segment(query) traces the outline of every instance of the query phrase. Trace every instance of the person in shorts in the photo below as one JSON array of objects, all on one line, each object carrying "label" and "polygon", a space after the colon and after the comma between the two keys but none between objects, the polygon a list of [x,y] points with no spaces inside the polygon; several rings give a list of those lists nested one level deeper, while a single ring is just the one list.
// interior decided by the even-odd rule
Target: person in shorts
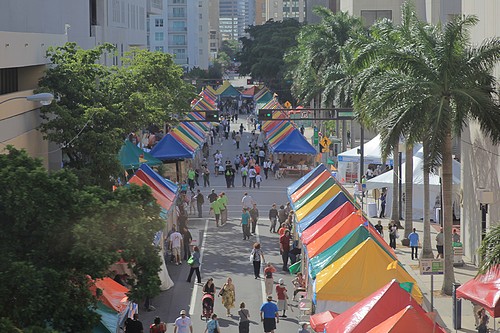
[{"label": "person in shorts", "polygon": [[182,263],[181,258],[181,249],[183,241],[183,237],[182,236],[178,231],[174,231],[170,236],[169,241],[170,239],[170,248],[172,252],[173,257],[174,255],[176,265],[178,265]]},{"label": "person in shorts", "polygon": [[272,295],[267,295],[267,302],[263,303],[260,309],[260,316],[263,323],[264,333],[273,333],[276,328],[276,324],[279,323],[279,319],[278,308],[276,304],[273,301]]}]

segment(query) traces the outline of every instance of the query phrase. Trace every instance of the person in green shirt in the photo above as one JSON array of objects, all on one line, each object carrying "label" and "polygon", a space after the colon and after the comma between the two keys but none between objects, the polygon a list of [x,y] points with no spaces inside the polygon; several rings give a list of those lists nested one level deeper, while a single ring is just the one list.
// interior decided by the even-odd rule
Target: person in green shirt
[{"label": "person in green shirt", "polygon": [[195,178],[196,174],[193,168],[190,168],[188,171],[188,184],[191,191],[193,191],[195,187]]},{"label": "person in green shirt", "polygon": [[228,199],[225,193],[226,192],[221,192],[218,199],[220,201],[221,221],[221,225],[224,225],[227,221],[227,211]]},{"label": "person in green shirt", "polygon": [[211,210],[213,210],[215,215],[216,224],[217,228],[219,226],[219,222],[221,210],[220,211],[221,204],[219,200],[216,200],[211,203]]}]

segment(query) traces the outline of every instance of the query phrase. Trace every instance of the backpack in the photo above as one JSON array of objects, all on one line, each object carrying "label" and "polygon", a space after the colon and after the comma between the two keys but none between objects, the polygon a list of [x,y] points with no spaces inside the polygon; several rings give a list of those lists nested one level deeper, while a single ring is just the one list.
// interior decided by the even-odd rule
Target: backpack
[{"label": "backpack", "polygon": [[243,170],[242,173],[243,176],[247,176],[248,174],[247,170]]}]

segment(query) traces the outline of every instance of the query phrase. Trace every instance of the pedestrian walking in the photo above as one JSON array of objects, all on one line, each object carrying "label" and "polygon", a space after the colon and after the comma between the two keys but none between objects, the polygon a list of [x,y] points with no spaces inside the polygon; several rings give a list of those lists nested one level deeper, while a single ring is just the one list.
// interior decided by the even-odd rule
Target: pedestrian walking
[{"label": "pedestrian walking", "polygon": [[190,271],[187,280],[187,282],[191,283],[191,278],[194,272],[195,274],[196,272],[197,282],[197,283],[201,283],[201,277],[200,270],[199,268],[201,264],[200,259],[200,254],[198,246],[194,246],[193,251],[191,255],[192,261],[190,264]]},{"label": "pedestrian walking", "polygon": [[220,333],[220,327],[218,322],[218,318],[217,314],[213,313],[211,317],[211,320],[208,321],[204,333]]},{"label": "pedestrian walking", "polygon": [[239,156],[236,156],[233,161],[234,166],[235,170],[235,172],[236,174],[239,170],[240,165],[241,161]]},{"label": "pedestrian walking", "polygon": [[204,167],[203,170],[203,175],[204,187],[210,186],[210,172],[208,168],[209,167]]},{"label": "pedestrian walking", "polygon": [[262,250],[261,251],[261,247],[260,243],[256,242],[255,244],[254,242],[253,248],[250,255],[250,261],[252,262],[254,270],[254,274],[255,278],[256,279],[260,278],[260,274],[261,262],[265,262],[264,254]]},{"label": "pedestrian walking", "polygon": [[243,124],[241,124],[240,123],[239,132],[242,137],[244,129],[244,128]]},{"label": "pedestrian walking", "polygon": [[381,220],[378,220],[377,224],[374,227],[377,231],[382,237],[383,239],[383,227],[381,223],[382,223]]},{"label": "pedestrian walking", "polygon": [[276,208],[276,203],[273,203],[273,204],[270,210],[269,211],[270,229],[271,234],[272,233],[276,233],[276,228],[278,216],[278,211]]},{"label": "pedestrian walking", "polygon": [[215,216],[216,226],[219,227],[219,223],[220,219],[221,210],[220,206],[221,204],[219,200],[216,200],[211,203],[211,211],[213,211]]},{"label": "pedestrian walking", "polygon": [[394,221],[391,221],[389,224],[388,228],[389,230],[389,236],[390,242],[389,244],[391,248],[396,249],[396,239],[398,238],[398,234],[397,227]]},{"label": "pedestrian walking", "polygon": [[276,324],[279,323],[279,318],[278,307],[273,301],[272,295],[267,295],[267,302],[263,303],[260,309],[260,316],[263,323],[264,333],[273,333],[276,328]]},{"label": "pedestrian walking", "polygon": [[251,218],[251,222],[252,234],[255,234],[256,232],[256,227],[259,216],[259,213],[256,202],[255,204],[254,202],[253,205],[252,209],[250,209],[249,213]]},{"label": "pedestrian walking", "polygon": [[228,277],[225,284],[224,284],[219,293],[219,297],[222,297],[222,303],[225,308],[226,308],[227,316],[231,316],[230,310],[235,307],[234,304],[236,297],[235,291],[235,287],[230,277]]},{"label": "pedestrian walking", "polygon": [[276,268],[270,263],[267,263],[266,267],[264,268],[265,286],[266,295],[271,295],[273,291],[274,279],[272,274],[276,272]]},{"label": "pedestrian walking", "polygon": [[264,171],[265,179],[268,179],[268,175],[270,167],[271,167],[271,163],[269,159],[265,161],[264,160],[263,167]]},{"label": "pedestrian walking", "polygon": [[212,203],[218,199],[218,195],[215,193],[215,189],[212,189],[210,194],[206,197],[208,198],[210,203]]},{"label": "pedestrian walking", "polygon": [[282,313],[281,317],[286,318],[286,311],[288,307],[288,296],[286,287],[282,278],[280,278],[278,282],[280,283],[276,286],[276,292],[278,300],[278,311],[282,311]]},{"label": "pedestrian walking", "polygon": [[385,211],[387,196],[387,191],[384,189],[383,188],[380,198],[380,211],[379,218],[384,218],[385,216]]},{"label": "pedestrian walking", "polygon": [[243,196],[241,201],[242,203],[242,207],[245,208],[251,209],[253,207],[254,201],[252,197],[246,191]]},{"label": "pedestrian walking", "polygon": [[278,212],[278,221],[280,226],[286,221],[287,217],[286,210],[285,212],[285,207],[284,205],[280,205]]},{"label": "pedestrian walking", "polygon": [[284,234],[280,237],[279,241],[280,245],[280,253],[282,257],[283,265],[282,270],[288,272],[288,262],[290,247],[290,238],[291,240],[290,231],[286,230]]},{"label": "pedestrian walking", "polygon": [[489,317],[486,313],[486,312],[484,308],[481,308],[478,313],[479,320],[479,324],[477,327],[478,333],[486,333],[489,331],[488,326],[489,321]]},{"label": "pedestrian walking", "polygon": [[246,187],[246,183],[248,175],[248,167],[245,165],[244,164],[241,168],[242,187]]},{"label": "pedestrian walking", "polygon": [[186,311],[181,309],[180,313],[180,317],[177,318],[174,323],[174,333],[193,333],[191,318],[187,316]]},{"label": "pedestrian walking", "polygon": [[191,248],[192,236],[189,230],[188,231],[188,227],[184,227],[182,232],[183,240],[184,260],[188,260],[191,255]]},{"label": "pedestrian walking", "polygon": [[193,168],[191,167],[188,171],[188,182],[189,188],[192,192],[194,190],[195,186],[195,172]]},{"label": "pedestrian walking", "polygon": [[440,258],[444,258],[444,238],[443,229],[441,226],[440,231],[436,236],[436,248],[438,253],[436,257],[436,259]]},{"label": "pedestrian walking", "polygon": [[177,231],[174,231],[170,236],[170,249],[175,259],[175,264],[179,266],[182,262],[181,257],[181,249],[183,242],[183,238],[181,234]]},{"label": "pedestrian walking", "polygon": [[155,317],[153,324],[150,325],[149,333],[164,333],[167,331],[167,327],[166,323],[162,322],[160,318],[161,317]]},{"label": "pedestrian walking", "polygon": [[227,217],[228,207],[227,209],[228,203],[228,199],[225,193],[226,192],[221,192],[219,196],[218,201],[220,202],[221,220],[221,225],[225,225],[227,221]]},{"label": "pedestrian walking", "polygon": [[125,327],[125,333],[143,333],[143,325],[141,321],[138,320],[139,316],[136,312],[132,318],[127,318],[124,325]]},{"label": "pedestrian walking", "polygon": [[202,218],[202,207],[204,203],[204,196],[199,189],[197,190],[196,199],[198,215],[198,218]]},{"label": "pedestrian walking", "polygon": [[249,225],[251,216],[250,215],[248,211],[248,208],[243,208],[240,225],[242,227],[243,239],[243,240],[250,239],[250,229]]},{"label": "pedestrian walking", "polygon": [[240,147],[241,135],[242,134],[238,133],[235,135],[236,149],[239,149]]},{"label": "pedestrian walking", "polygon": [[305,132],[305,130],[304,125],[302,124],[300,128],[300,132],[303,136]]},{"label": "pedestrian walking", "polygon": [[249,333],[250,317],[249,311],[245,308],[246,306],[244,302],[240,302],[240,308],[238,312],[239,318],[239,333]]},{"label": "pedestrian walking", "polygon": [[232,177],[234,177],[234,172],[231,166],[230,166],[226,168],[225,172],[225,176],[226,184],[227,188],[230,188],[232,185]]},{"label": "pedestrian walking", "polygon": [[413,228],[413,232],[408,235],[408,237],[409,241],[412,252],[411,256],[412,258],[412,260],[418,260],[418,252],[419,240],[419,236],[416,232],[416,230],[417,229]]},{"label": "pedestrian walking", "polygon": [[257,187],[256,186],[256,177],[257,173],[254,166],[250,166],[249,170],[248,171],[249,184],[249,188],[252,188],[252,184],[253,184],[253,188]]},{"label": "pedestrian walking", "polygon": [[257,188],[260,189],[260,185],[262,181],[262,177],[261,177],[260,173],[257,173],[255,180],[256,182]]}]

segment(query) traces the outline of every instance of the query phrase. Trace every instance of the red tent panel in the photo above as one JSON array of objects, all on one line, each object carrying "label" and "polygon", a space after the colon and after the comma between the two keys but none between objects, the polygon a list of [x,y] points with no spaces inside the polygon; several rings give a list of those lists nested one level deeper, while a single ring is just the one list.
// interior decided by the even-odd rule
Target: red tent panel
[{"label": "red tent panel", "polygon": [[106,277],[105,278],[96,280],[94,286],[91,287],[91,290],[95,293],[97,287],[102,291],[102,295],[98,298],[101,302],[110,308],[118,312],[122,312],[128,305],[129,302],[126,294],[129,290],[125,287],[110,278]]},{"label": "red tent panel", "polygon": [[500,265],[488,271],[486,274],[478,275],[476,278],[472,279],[461,286],[456,290],[457,297],[469,300],[482,306],[489,312],[491,316],[495,318],[500,317]]},{"label": "red tent panel", "polygon": [[323,312],[310,316],[310,324],[312,329],[316,332],[324,332],[324,328],[326,324],[338,315],[337,313],[330,311],[325,311],[327,312]]},{"label": "red tent panel", "polygon": [[405,333],[418,331],[418,333],[445,333],[445,330],[436,323],[433,323],[429,317],[416,310],[412,306],[408,306],[390,317],[367,332],[368,333]]},{"label": "red tent panel", "polygon": [[331,178],[332,177],[330,173],[326,170],[321,173],[315,178],[311,181],[298,190],[290,196],[291,199],[294,203],[302,197],[317,187],[329,178]]}]

